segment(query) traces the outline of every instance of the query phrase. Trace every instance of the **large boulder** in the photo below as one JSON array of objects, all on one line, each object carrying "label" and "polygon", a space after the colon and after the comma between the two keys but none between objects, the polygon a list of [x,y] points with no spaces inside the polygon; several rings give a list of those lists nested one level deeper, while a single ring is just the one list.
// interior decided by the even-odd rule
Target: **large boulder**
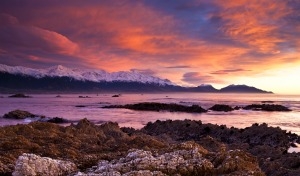
[{"label": "large boulder", "polygon": [[8,112],[10,113],[4,114],[3,118],[16,119],[24,119],[29,117],[31,118],[37,116],[27,111],[19,110],[18,109],[16,110]]},{"label": "large boulder", "polygon": [[13,173],[11,174],[14,176],[25,176],[23,175],[32,176],[36,176],[34,175],[43,176],[62,176],[70,174],[77,171],[77,168],[75,164],[71,162],[67,161],[57,160],[46,157],[41,157],[37,155],[24,153],[23,155],[19,156],[18,160],[16,162],[15,169]]},{"label": "large boulder", "polygon": [[256,158],[246,152],[239,150],[235,150],[224,152],[209,152],[200,145],[190,141],[188,142],[182,143],[171,148],[169,152],[163,152],[160,154],[149,151],[134,149],[130,150],[126,156],[117,160],[110,161],[104,160],[100,161],[97,166],[89,170],[89,172],[85,173],[80,172],[76,174],[77,176],[92,175],[108,175],[112,174],[117,175],[124,175],[138,176],[143,174],[148,175],[201,175],[223,175],[227,174],[238,175],[252,175],[263,176],[264,174],[259,167]]}]

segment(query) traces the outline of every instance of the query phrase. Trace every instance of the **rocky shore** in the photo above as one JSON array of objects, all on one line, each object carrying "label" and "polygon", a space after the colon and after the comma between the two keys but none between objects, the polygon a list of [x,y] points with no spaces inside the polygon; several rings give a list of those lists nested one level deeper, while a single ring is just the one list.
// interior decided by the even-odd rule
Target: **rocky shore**
[{"label": "rocky shore", "polygon": [[30,119],[34,119],[34,121],[46,122],[57,123],[70,123],[70,121],[66,119],[59,117],[47,117],[43,115],[39,115],[33,114],[27,111],[17,109],[9,112],[3,115],[3,118],[10,119],[18,119],[18,120],[22,119],[26,119],[26,118]]},{"label": "rocky shore", "polygon": [[114,105],[104,106],[101,108],[121,108],[134,110],[147,111],[163,111],[176,112],[197,113],[203,113],[208,112],[208,110],[215,111],[229,112],[235,110],[241,110],[239,109],[258,111],[281,111],[285,112],[287,111],[291,111],[289,108],[281,105],[273,104],[254,104],[243,107],[240,106],[232,107],[228,105],[220,104],[216,104],[208,109],[205,109],[198,105],[187,106],[173,103],[169,104],[163,103],[149,102],[145,102],[143,103],[130,104],[122,105]]},{"label": "rocky shore", "polygon": [[200,121],[186,120],[174,120],[150,122],[143,128],[139,130],[131,128],[120,128],[117,123],[110,122],[100,125],[96,125],[83,118],[78,124],[72,124],[66,127],[47,122],[35,122],[25,125],[19,125],[0,127],[0,175],[109,175],[235,175],[300,175],[300,153],[288,153],[287,150],[295,143],[300,141],[298,135],[287,132],[278,128],[270,127],[266,124],[255,124],[244,129],[230,128],[223,125],[204,124]]}]

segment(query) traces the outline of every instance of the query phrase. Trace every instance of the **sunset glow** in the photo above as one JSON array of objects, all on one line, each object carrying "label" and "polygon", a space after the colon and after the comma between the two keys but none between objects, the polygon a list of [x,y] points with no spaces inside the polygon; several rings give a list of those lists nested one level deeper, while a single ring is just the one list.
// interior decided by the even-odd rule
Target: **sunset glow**
[{"label": "sunset glow", "polygon": [[46,0],[42,1],[30,0],[2,0],[0,4],[0,63],[15,66],[19,65],[36,68],[43,68],[59,64],[69,67],[102,69],[108,71],[128,71],[133,70],[167,79],[177,84],[187,86],[196,86],[202,84],[211,84],[218,88],[231,84],[245,84],[282,94],[300,94],[300,10],[300,1],[294,0],[233,0],[229,1],[217,0],[189,0],[185,1],[139,0],[88,0],[84,1],[78,0]]}]

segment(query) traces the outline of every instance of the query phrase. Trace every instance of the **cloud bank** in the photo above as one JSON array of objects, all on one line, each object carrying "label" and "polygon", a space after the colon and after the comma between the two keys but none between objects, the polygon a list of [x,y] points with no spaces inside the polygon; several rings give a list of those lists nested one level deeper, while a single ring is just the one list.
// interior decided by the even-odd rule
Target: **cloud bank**
[{"label": "cloud bank", "polygon": [[68,0],[64,1],[54,0],[37,1],[33,0],[0,1],[0,61],[5,64],[38,67],[44,67],[56,64],[62,64],[68,66],[98,68],[110,71],[128,70],[132,69],[149,74],[155,74],[181,84],[197,84],[203,82],[221,84],[220,75],[225,83],[241,75],[248,76],[255,76],[267,70],[279,68],[288,62],[300,65],[300,14],[300,2],[295,0],[284,1],[280,0],[234,0],[230,1],[216,0],[189,0],[185,1],[137,0],[112,1],[108,0],[99,1],[93,0]]}]

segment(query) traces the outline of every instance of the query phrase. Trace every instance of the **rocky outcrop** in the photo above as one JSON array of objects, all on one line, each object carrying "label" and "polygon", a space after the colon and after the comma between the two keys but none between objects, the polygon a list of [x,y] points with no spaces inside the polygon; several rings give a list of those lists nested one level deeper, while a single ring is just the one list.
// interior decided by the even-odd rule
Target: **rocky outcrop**
[{"label": "rocky outcrop", "polygon": [[70,122],[66,119],[58,117],[46,117],[42,115],[39,115],[33,114],[27,111],[17,109],[9,112],[5,114],[4,114],[3,118],[14,119],[19,119],[34,118],[34,121],[46,122],[55,123],[68,123]]},{"label": "rocky outcrop", "polygon": [[8,112],[10,113],[4,114],[3,118],[16,119],[20,119],[31,118],[36,117],[36,115],[31,113],[27,111],[19,110],[16,110],[12,111]]},{"label": "rocky outcrop", "polygon": [[261,169],[268,175],[300,175],[300,153],[287,153],[288,148],[290,147],[292,141],[299,140],[299,136],[287,132],[278,128],[270,127],[266,124],[254,124],[250,127],[244,129],[228,128],[224,125],[219,126],[210,124],[204,124],[200,121],[184,120],[185,121],[175,120],[168,120],[166,121],[157,121],[154,123],[148,123],[142,130],[143,132],[152,136],[158,136],[165,139],[179,141],[193,140],[205,147],[218,151],[223,149],[225,147],[234,150],[239,149],[250,153],[258,158]]},{"label": "rocky outcrop", "polygon": [[160,154],[149,151],[134,149],[129,151],[126,157],[121,158],[117,160],[109,161],[104,160],[99,162],[98,166],[86,173],[79,172],[77,175],[92,175],[97,174],[108,175],[112,173],[119,175],[139,175],[143,174],[154,175],[222,175],[226,174],[237,175],[264,175],[260,169],[256,160],[256,158],[242,151],[238,150],[217,153],[209,152],[201,146],[192,142],[186,142],[174,147],[172,147],[173,151]]},{"label": "rocky outcrop", "polygon": [[[292,142],[299,141],[299,137],[295,134],[292,134],[278,128],[270,127],[266,124],[254,124],[250,127],[243,129],[229,128],[224,125],[203,124],[201,121],[185,120],[182,121],[178,120],[157,121],[153,123],[148,123],[143,129],[139,130],[131,128],[119,128],[117,123],[110,122],[100,125],[96,125],[90,122],[86,118],[75,124],[65,127],[50,123],[40,122],[36,122],[25,125],[19,125],[0,127],[0,175],[12,175],[17,158],[24,153],[28,153],[37,154],[41,156],[73,162],[81,172],[76,174],[85,174],[94,172],[100,167],[95,167],[99,161],[106,161],[102,168],[114,168],[116,163],[122,164],[122,168],[128,165],[126,158],[134,163],[136,158],[130,160],[128,157],[129,153],[146,153],[148,157],[139,158],[145,162],[157,161],[164,156],[171,163],[177,165],[176,170],[182,173],[186,169],[180,170],[181,162],[186,163],[192,168],[186,168],[191,175],[195,175],[194,171],[202,168],[194,167],[193,163],[200,161],[207,163],[211,163],[214,167],[204,167],[209,168],[206,173],[217,175],[255,175],[252,171],[258,175],[262,173],[259,168],[268,175],[300,175],[300,157],[299,153],[287,153],[287,149],[291,146]],[[163,169],[169,167],[167,163],[161,167],[147,168],[144,163],[137,162],[130,171],[114,170],[108,169],[107,173],[117,173],[130,175],[141,174],[169,174],[169,172]],[[183,153],[190,153],[190,159]],[[193,156],[199,159],[192,160]],[[147,158],[151,158],[151,160],[143,160]],[[172,160],[173,155],[176,159]]]},{"label": "rocky outcrop", "polygon": [[178,112],[199,113],[207,112],[208,111],[202,108],[202,107],[197,105],[187,106],[176,104],[155,103],[150,102],[146,102],[144,103],[131,104],[123,105],[115,105],[105,106],[102,108],[122,108],[135,110],[152,111],[161,111]]},{"label": "rocky outcrop", "polygon": [[132,148],[158,150],[168,147],[169,144],[158,138],[144,134],[134,135],[136,134],[129,135],[120,129],[117,123],[110,122],[98,126],[90,122],[86,119],[82,119],[77,125],[71,125],[66,127],[51,123],[41,122],[34,122],[27,125],[19,125],[0,127],[0,175],[11,174],[13,170],[13,166],[17,158],[24,153],[31,153],[55,159],[63,158],[74,162],[79,169],[87,168],[97,164],[98,161],[102,159],[109,160],[115,159],[126,154],[128,150]]},{"label": "rocky outcrop", "polygon": [[62,176],[70,174],[77,171],[77,166],[73,163],[68,161],[56,160],[46,157],[41,157],[37,155],[33,154],[27,154],[25,153],[20,156],[17,159],[14,172],[11,174],[14,176],[25,176],[23,175],[32,176],[36,175],[43,176]]},{"label": "rocky outcrop", "polygon": [[217,104],[209,108],[209,110],[216,111],[218,111],[229,112],[234,110],[231,106],[227,105],[219,104]]},{"label": "rocky outcrop", "polygon": [[[154,102],[145,102],[143,103],[132,104],[120,105],[112,105],[101,107],[104,108],[121,108],[134,110],[149,111],[162,111],[177,112],[198,113],[203,113],[208,111],[202,108],[202,107],[198,105],[186,106],[178,104],[152,103]],[[253,105],[248,105],[242,108],[245,110],[266,111],[291,111],[290,109],[282,105],[270,104],[251,104]],[[239,110],[243,107],[237,106],[236,105],[233,109],[231,106],[222,104],[216,104],[211,107],[207,110],[218,111],[229,112],[235,110]]]},{"label": "rocky outcrop", "polygon": [[263,111],[291,111],[290,109],[286,107],[281,105],[271,104],[254,104],[246,106],[242,109],[248,110]]}]

